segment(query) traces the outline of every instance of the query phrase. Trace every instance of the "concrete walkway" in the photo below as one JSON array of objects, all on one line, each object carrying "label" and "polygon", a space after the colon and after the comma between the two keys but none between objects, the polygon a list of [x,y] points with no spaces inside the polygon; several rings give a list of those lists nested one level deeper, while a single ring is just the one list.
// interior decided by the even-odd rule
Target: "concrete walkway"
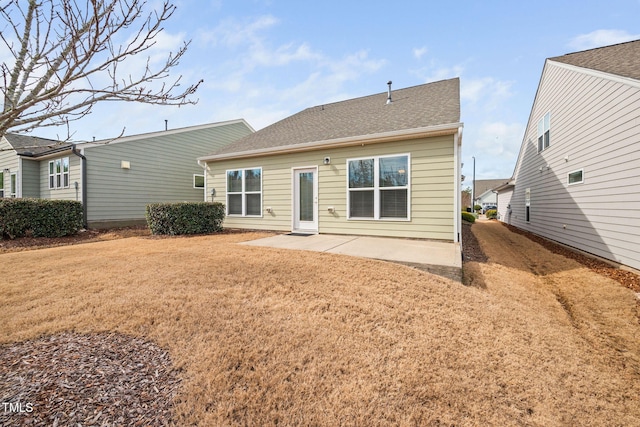
[{"label": "concrete walkway", "polygon": [[299,250],[306,250],[348,255],[402,263],[436,274],[460,281],[461,277],[462,257],[459,243],[453,243],[432,241],[377,237],[317,234],[305,236],[300,235],[282,234],[241,243],[247,245]]}]

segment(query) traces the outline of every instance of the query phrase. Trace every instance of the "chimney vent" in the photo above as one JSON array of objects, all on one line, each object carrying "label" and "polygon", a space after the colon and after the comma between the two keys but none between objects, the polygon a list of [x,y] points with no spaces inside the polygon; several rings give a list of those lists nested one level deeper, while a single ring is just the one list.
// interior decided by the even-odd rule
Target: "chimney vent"
[{"label": "chimney vent", "polygon": [[386,103],[386,104],[390,104],[392,103],[391,90],[392,81],[391,80],[387,82],[388,88],[388,97]]}]

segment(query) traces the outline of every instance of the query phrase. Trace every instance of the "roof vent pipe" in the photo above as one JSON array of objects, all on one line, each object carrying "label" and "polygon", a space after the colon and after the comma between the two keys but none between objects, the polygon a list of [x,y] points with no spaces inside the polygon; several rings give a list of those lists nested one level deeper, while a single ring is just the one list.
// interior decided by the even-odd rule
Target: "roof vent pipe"
[{"label": "roof vent pipe", "polygon": [[386,103],[386,104],[390,104],[392,103],[391,92],[391,88],[392,82],[391,80],[387,82],[388,88],[388,97]]},{"label": "roof vent pipe", "polygon": [[165,121],[165,131],[169,130],[168,129],[168,121],[167,119],[163,120]]}]

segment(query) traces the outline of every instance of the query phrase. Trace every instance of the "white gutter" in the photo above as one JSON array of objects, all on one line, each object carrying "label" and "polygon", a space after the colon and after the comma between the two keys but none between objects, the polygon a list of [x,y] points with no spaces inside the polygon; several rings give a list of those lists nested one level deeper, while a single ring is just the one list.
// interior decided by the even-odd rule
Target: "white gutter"
[{"label": "white gutter", "polygon": [[286,153],[290,153],[315,150],[325,148],[336,148],[357,145],[361,145],[396,141],[407,139],[415,139],[423,137],[429,137],[441,135],[448,135],[458,133],[462,126],[462,123],[447,124],[397,131],[386,132],[368,135],[363,135],[290,145],[251,150],[240,152],[217,154],[205,156],[198,158],[198,162],[219,161],[223,160],[253,157]]}]

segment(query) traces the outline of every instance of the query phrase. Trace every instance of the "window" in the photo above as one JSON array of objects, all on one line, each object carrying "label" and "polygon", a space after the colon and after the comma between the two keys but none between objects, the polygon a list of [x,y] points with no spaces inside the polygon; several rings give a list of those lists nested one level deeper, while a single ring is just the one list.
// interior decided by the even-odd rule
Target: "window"
[{"label": "window", "polygon": [[68,188],[70,183],[69,168],[69,157],[53,160],[49,162],[49,189]]},{"label": "window", "polygon": [[531,192],[529,187],[525,191],[525,220],[526,222],[530,222],[530,212]]},{"label": "window", "polygon": [[262,210],[262,193],[261,178],[262,168],[252,168],[250,169],[227,170],[227,215],[250,216],[261,216]]},{"label": "window", "polygon": [[15,173],[11,173],[10,178],[10,197],[12,198],[16,198],[17,196],[17,174]]},{"label": "window", "polygon": [[4,176],[3,172],[0,172],[0,198],[3,198],[4,196]]},{"label": "window", "polygon": [[204,175],[193,174],[193,188],[205,188],[205,180]]},{"label": "window", "polygon": [[542,117],[538,123],[537,139],[538,141],[538,152],[541,152],[546,149],[550,146],[550,111]]},{"label": "window", "polygon": [[352,159],[347,161],[348,179],[348,211],[350,219],[409,219],[409,154],[404,155],[382,156],[359,159]]},{"label": "window", "polygon": [[579,184],[584,182],[583,175],[583,169],[582,169],[568,173],[568,185]]}]

